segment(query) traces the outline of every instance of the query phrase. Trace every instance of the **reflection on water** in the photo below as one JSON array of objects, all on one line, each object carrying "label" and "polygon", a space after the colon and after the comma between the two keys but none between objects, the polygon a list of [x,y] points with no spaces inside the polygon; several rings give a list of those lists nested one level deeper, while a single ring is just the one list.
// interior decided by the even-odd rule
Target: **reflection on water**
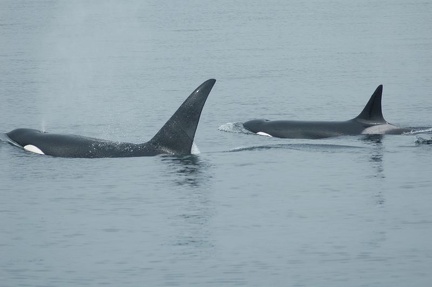
[{"label": "reflection on water", "polygon": [[[372,147],[372,152],[369,160],[372,164],[373,169],[375,170],[374,177],[378,179],[384,179],[385,175],[383,162],[384,152],[384,147],[382,142],[384,135],[367,135],[362,137],[362,141]],[[379,186],[377,186],[375,196],[377,205],[382,205],[386,202],[383,194],[383,189]],[[382,184],[382,181],[378,181]]]},{"label": "reflection on water", "polygon": [[375,177],[384,178],[385,178],[383,162],[383,150],[384,148],[382,142],[384,136],[382,135],[368,135],[363,137],[362,136],[362,141],[365,143],[369,145],[373,148],[371,153],[370,162],[373,163],[373,166],[376,171],[376,173]]},{"label": "reflection on water", "polygon": [[[192,155],[186,156],[171,156],[163,157],[163,161],[168,164],[168,169],[175,186],[174,187],[176,194],[179,198],[178,202],[179,204],[177,212],[171,219],[170,225],[175,229],[175,233],[171,239],[169,244],[178,248],[179,256],[200,254],[203,256],[212,253],[208,250],[213,248],[211,229],[209,224],[214,214],[214,206],[210,197],[208,185],[209,176],[208,173],[209,165],[203,161],[199,156]],[[196,251],[201,249],[201,253]]]},{"label": "reflection on water", "polygon": [[208,179],[205,172],[209,166],[200,159],[199,156],[193,155],[187,155],[185,156],[163,156],[161,161],[168,163],[168,174],[174,175],[173,179],[176,184],[181,186],[186,185],[192,187],[200,187],[201,183]]},{"label": "reflection on water", "polygon": [[371,134],[367,135],[364,135],[361,139],[365,142],[369,142],[373,144],[381,144],[383,139],[384,135],[380,134]]}]

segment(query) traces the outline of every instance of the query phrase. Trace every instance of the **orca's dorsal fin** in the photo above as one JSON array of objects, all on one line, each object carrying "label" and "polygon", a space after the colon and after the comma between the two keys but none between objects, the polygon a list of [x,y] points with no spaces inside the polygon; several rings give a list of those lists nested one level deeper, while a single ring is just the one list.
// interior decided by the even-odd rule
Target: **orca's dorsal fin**
[{"label": "orca's dorsal fin", "polygon": [[369,122],[376,123],[386,123],[382,113],[382,104],[381,106],[382,96],[383,86],[379,85],[374,92],[366,105],[363,110],[355,119],[356,120]]},{"label": "orca's dorsal fin", "polygon": [[209,79],[195,89],[159,131],[149,142],[152,145],[158,149],[164,151],[165,153],[182,155],[191,154],[192,145],[202,110],[209,94],[216,81],[213,79]]}]

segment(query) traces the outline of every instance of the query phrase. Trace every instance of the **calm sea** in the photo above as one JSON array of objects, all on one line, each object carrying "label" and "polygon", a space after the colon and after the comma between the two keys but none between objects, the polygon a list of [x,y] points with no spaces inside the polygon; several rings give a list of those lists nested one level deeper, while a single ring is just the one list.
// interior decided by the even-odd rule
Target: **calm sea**
[{"label": "calm sea", "polygon": [[56,133],[70,133],[121,141],[144,142],[151,138],[195,87],[210,77],[218,80],[204,108],[195,140],[201,153],[187,158],[165,157],[110,159],[63,159],[28,153],[1,142],[0,150],[0,286],[430,286],[432,279],[432,145],[417,144],[418,136],[429,140],[432,134],[376,137],[345,137],[321,140],[291,140],[262,137],[241,132],[237,123],[256,118],[306,120],[347,120],[358,115],[377,86],[384,84],[383,109],[385,118],[391,123],[404,126],[432,126],[432,2],[419,0],[347,1],[292,1],[280,0],[258,1],[58,1],[2,0],[0,4],[0,133],[20,127],[36,128]]}]

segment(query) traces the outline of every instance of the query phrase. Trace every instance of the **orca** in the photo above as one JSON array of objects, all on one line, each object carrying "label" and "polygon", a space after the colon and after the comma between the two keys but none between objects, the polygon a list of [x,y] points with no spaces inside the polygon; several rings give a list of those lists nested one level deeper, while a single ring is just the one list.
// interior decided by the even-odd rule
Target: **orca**
[{"label": "orca", "polygon": [[347,135],[359,135],[363,134],[367,135],[380,134],[401,134],[413,131],[413,128],[404,128],[398,127],[387,122],[384,118],[382,112],[382,107],[381,103],[382,99],[383,86],[379,85],[360,114],[355,118],[345,121],[301,121],[279,120],[272,121],[264,119],[257,119],[249,121],[243,123],[243,127],[250,132],[260,135],[282,138],[301,139],[317,139]]},{"label": "orca", "polygon": [[176,155],[190,155],[196,131],[202,110],[210,92],[216,81],[215,79],[209,79],[194,90],[165,124],[149,142],[137,144],[124,142],[117,142],[76,135],[64,134],[52,134],[33,129],[20,128],[7,133],[9,143],[35,153],[48,155],[56,157],[83,158],[130,157],[153,156],[161,154]]}]

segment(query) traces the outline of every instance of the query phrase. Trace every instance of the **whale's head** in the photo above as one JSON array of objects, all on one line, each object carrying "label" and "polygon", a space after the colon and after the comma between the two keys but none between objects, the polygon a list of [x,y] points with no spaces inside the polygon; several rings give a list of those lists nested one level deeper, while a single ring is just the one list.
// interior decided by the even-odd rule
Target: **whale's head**
[{"label": "whale's head", "polygon": [[244,123],[243,124],[244,128],[254,133],[262,132],[263,130],[263,125],[268,122],[270,121],[266,119],[255,119],[253,120],[248,121]]}]

